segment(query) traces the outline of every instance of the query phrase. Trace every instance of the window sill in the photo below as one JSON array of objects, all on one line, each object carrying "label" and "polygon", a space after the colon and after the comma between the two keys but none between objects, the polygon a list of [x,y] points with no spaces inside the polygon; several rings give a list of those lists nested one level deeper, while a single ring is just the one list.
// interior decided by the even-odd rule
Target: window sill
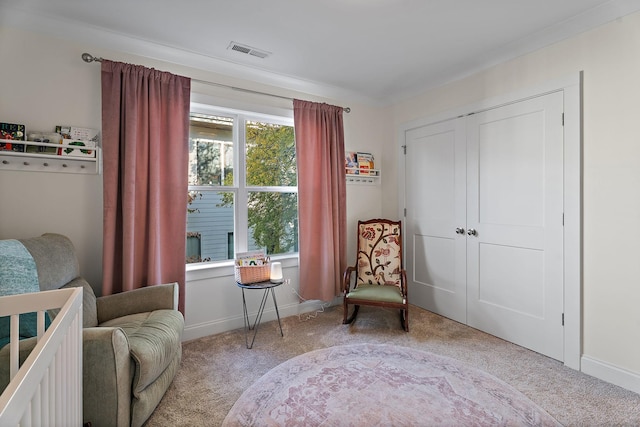
[{"label": "window sill", "polygon": [[[186,264],[186,282],[198,280],[202,280],[221,277],[234,276],[234,262],[231,260],[226,261],[203,263]],[[271,262],[281,262],[283,269],[295,267],[298,267],[299,261],[298,253],[292,254],[273,256],[271,258]]]}]

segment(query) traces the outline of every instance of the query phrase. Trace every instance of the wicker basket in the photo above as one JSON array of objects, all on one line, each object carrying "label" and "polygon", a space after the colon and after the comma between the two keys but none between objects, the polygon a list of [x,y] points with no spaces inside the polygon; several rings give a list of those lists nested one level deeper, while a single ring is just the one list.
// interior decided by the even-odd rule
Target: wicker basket
[{"label": "wicker basket", "polygon": [[270,262],[264,263],[266,264],[255,266],[235,266],[235,280],[239,283],[244,284],[248,284],[267,281],[270,279]]}]

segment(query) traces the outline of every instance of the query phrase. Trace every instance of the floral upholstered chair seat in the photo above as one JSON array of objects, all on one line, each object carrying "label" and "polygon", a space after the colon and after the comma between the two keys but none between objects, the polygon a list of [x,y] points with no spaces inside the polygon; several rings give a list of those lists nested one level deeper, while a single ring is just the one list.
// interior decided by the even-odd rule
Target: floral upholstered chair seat
[{"label": "floral upholstered chair seat", "polygon": [[[401,222],[382,219],[358,221],[357,262],[356,267],[346,267],[343,284],[344,323],[351,323],[355,318],[361,305],[370,305],[400,309],[401,320],[403,328],[408,332],[408,311],[406,274],[403,268]],[[349,318],[348,313],[349,305],[354,305],[353,314]],[[355,284],[351,276],[355,272]]]}]

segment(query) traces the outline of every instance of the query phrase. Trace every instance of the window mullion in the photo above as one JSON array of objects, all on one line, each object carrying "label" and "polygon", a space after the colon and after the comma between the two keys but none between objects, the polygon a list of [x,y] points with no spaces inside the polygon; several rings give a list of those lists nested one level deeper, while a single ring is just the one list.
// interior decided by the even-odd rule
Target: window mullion
[{"label": "window mullion", "polygon": [[234,183],[237,188],[236,219],[236,252],[243,252],[248,250],[248,193],[246,183],[246,145],[245,141],[246,135],[246,130],[245,126],[246,118],[242,115],[237,116],[237,124],[234,128],[235,132],[235,138],[237,149],[237,169],[240,173],[234,174]]}]

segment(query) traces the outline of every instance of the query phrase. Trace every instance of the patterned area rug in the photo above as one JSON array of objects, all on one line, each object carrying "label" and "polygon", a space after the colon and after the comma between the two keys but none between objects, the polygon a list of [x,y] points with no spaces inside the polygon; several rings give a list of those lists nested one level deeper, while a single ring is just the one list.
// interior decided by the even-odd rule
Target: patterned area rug
[{"label": "patterned area rug", "polygon": [[272,369],[243,393],[224,420],[223,426],[484,426],[489,425],[510,426],[560,426],[558,422],[517,390],[489,374],[467,366],[453,359],[418,350],[390,345],[360,344],[334,347],[313,351],[293,358]]}]

